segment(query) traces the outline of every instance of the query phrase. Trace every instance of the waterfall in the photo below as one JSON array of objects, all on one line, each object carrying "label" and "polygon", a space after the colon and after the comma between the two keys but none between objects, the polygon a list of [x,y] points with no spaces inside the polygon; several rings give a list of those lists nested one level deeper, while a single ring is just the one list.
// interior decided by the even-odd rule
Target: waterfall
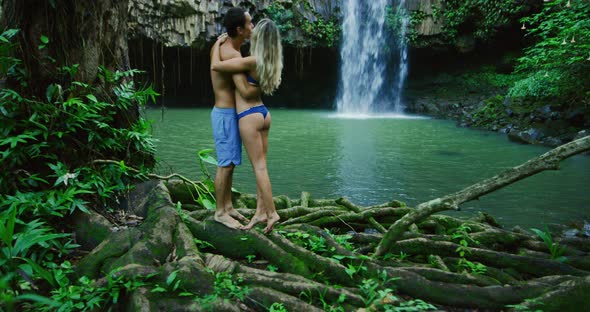
[{"label": "waterfall", "polygon": [[[336,104],[338,113],[351,114],[370,114],[378,112],[403,112],[401,93],[407,72],[407,46],[404,39],[409,17],[398,14],[406,1],[401,0],[393,12],[400,17],[399,34],[394,34],[392,42],[386,32],[387,5],[391,0],[374,0],[370,1],[352,0],[343,0],[343,7],[342,44],[340,53],[341,59],[341,68],[339,90]],[[395,62],[396,77],[388,77],[388,66],[392,53],[399,56]]]},{"label": "waterfall", "polygon": [[408,54],[407,47],[406,34],[410,21],[410,16],[404,13],[403,6],[406,0],[401,0],[397,8],[398,15],[400,12],[401,21],[400,30],[399,34],[397,47],[399,55],[398,62],[398,71],[397,84],[394,90],[394,94],[395,100],[393,109],[395,113],[403,113],[404,107],[403,103],[401,101],[402,93],[405,81],[407,76],[408,70]]}]

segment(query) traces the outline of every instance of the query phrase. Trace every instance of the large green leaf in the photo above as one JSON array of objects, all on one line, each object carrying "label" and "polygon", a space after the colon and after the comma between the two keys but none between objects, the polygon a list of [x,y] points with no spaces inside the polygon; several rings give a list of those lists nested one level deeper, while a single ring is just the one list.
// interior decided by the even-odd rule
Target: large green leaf
[{"label": "large green leaf", "polygon": [[214,210],[216,209],[216,205],[214,199],[213,201],[207,196],[200,196],[197,200],[197,202],[207,209],[210,210]]},{"label": "large green leaf", "polygon": [[203,149],[198,152],[198,158],[204,162],[217,166],[217,162],[215,158],[210,155],[213,151],[213,149]]},{"label": "large green leaf", "polygon": [[48,306],[53,307],[59,307],[60,303],[50,299],[46,297],[35,294],[23,294],[16,297],[17,300],[28,300],[41,303]]},{"label": "large green leaf", "polygon": [[14,228],[16,219],[16,208],[12,208],[12,211],[9,216],[7,220],[6,219],[7,223],[8,224],[4,225],[4,222],[0,222],[0,238],[7,246],[11,246],[14,232]]},{"label": "large green leaf", "polygon": [[41,244],[45,242],[60,238],[68,237],[70,234],[47,234],[50,229],[42,226],[46,225],[38,219],[29,223],[24,232],[18,233],[12,252],[12,256],[23,256],[27,252],[30,247],[37,244]]}]

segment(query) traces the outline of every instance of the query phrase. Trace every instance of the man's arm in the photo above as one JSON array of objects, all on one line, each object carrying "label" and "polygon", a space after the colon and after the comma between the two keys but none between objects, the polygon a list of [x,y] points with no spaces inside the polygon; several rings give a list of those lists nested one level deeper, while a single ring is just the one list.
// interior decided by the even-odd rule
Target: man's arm
[{"label": "man's arm", "polygon": [[233,74],[232,78],[237,90],[243,98],[247,99],[255,97],[259,95],[260,91],[259,92],[259,87],[251,85],[247,81],[246,75],[243,73],[236,73],[238,74]]},{"label": "man's arm", "polygon": [[[248,83],[244,72],[249,70],[243,70],[237,72],[233,74],[232,78],[235,86],[238,91],[242,97],[246,99],[254,97],[258,95],[259,91],[257,87],[253,86]],[[227,53],[227,57],[224,61],[220,61],[220,63],[226,63],[236,61],[243,59],[241,55],[238,51],[233,50]]]},{"label": "man's arm", "polygon": [[251,56],[244,58],[242,58],[239,52],[235,51],[230,54],[223,62],[219,54],[219,45],[217,48],[214,46],[212,55],[211,64],[211,70],[219,72],[232,73],[237,73],[250,71],[256,67],[256,62],[255,57]]}]

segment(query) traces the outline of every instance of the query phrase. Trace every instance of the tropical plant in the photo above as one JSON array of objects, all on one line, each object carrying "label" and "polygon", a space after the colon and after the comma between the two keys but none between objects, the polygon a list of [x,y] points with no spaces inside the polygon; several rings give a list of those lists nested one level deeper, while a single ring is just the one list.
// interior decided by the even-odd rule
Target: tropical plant
[{"label": "tropical plant", "polygon": [[444,2],[444,9],[442,13],[444,18],[444,25],[443,29],[445,37],[451,42],[457,39],[460,33],[465,33],[466,28],[472,29],[474,38],[485,41],[489,39],[496,30],[499,25],[511,24],[513,18],[522,12],[526,9],[526,5],[522,1],[503,0],[499,1],[479,0],[448,0]]},{"label": "tropical plant", "polygon": [[242,281],[241,277],[234,278],[233,274],[228,272],[214,272],[211,270],[208,271],[215,276],[214,287],[214,292],[203,297],[196,297],[195,301],[200,304],[204,308],[209,310],[213,309],[211,303],[219,298],[228,299],[234,299],[243,300],[250,290],[247,286],[239,285]]},{"label": "tropical plant", "polygon": [[[55,308],[56,302],[64,302],[53,293],[51,300],[48,296],[51,288],[58,292],[77,286],[84,287],[82,279],[66,284],[67,274],[58,275],[73,248],[79,247],[72,242],[70,224],[64,220],[75,212],[85,213],[93,209],[107,213],[117,204],[117,198],[129,190],[130,183],[144,179],[153,164],[154,141],[149,133],[149,123],[140,117],[135,120],[121,120],[119,113],[132,111],[157,95],[151,88],[137,88],[131,78],[140,71],[111,71],[103,67],[99,69],[97,87],[76,80],[79,65],[61,66],[54,82],[50,82],[42,94],[29,90],[31,78],[20,61],[10,52],[18,47],[11,41],[19,30],[6,30],[0,36],[0,76],[10,82],[0,93],[0,161],[2,165],[0,172],[0,273],[0,310],[29,309],[32,301],[49,309]],[[38,49],[44,49],[51,44],[51,39],[41,35]],[[47,59],[46,66],[59,66],[55,60]],[[134,171],[130,170],[128,163],[141,169]],[[103,158],[116,158],[108,164]],[[80,306],[77,302],[72,309]]]},{"label": "tropical plant", "polygon": [[581,100],[588,97],[590,93],[590,36],[590,2],[583,0],[557,0],[544,3],[544,8],[538,13],[521,19],[522,27],[526,29],[527,35],[535,39],[535,43],[525,50],[525,55],[518,59],[518,65],[515,70],[519,73],[526,74],[526,77],[519,81],[511,88],[509,95],[515,97],[530,97],[539,98],[558,97],[564,99],[576,99]]},{"label": "tropical plant", "polygon": [[519,304],[510,305],[506,305],[506,307],[512,309],[513,311],[524,312],[543,312],[543,310],[539,309],[532,309],[528,306],[532,305],[537,306],[542,305],[542,304],[539,300],[535,299],[526,299],[523,303]]},{"label": "tropical plant", "polygon": [[217,166],[217,162],[215,158],[211,155],[213,151],[212,149],[204,149],[197,152],[200,168],[203,175],[201,178],[201,183],[193,185],[197,195],[196,201],[203,207],[210,209],[215,209],[216,205],[216,200],[214,195],[215,187],[214,181],[209,173],[205,163],[211,164]]},{"label": "tropical plant", "polygon": [[[292,3],[274,2],[264,9],[267,16],[276,22],[284,41],[290,44],[301,44],[301,38],[293,33],[293,30],[301,30],[305,37],[306,44],[313,46],[325,46],[330,47],[334,46],[339,39],[340,35],[340,23],[334,18],[328,19],[324,18],[321,14],[317,13],[307,0],[296,0]],[[315,18],[310,20],[293,7],[304,6],[307,12],[312,12]]]},{"label": "tropical plant", "polygon": [[288,312],[288,310],[284,307],[285,306],[281,303],[276,302],[272,304],[269,309],[269,312]]},{"label": "tropical plant", "polygon": [[39,311],[91,311],[114,306],[124,294],[149,284],[145,280],[149,279],[152,275],[144,276],[138,276],[128,279],[121,275],[117,276],[117,270],[110,273],[105,277],[106,283],[99,285],[94,281],[85,276],[80,277],[76,280],[69,279],[74,273],[70,261],[65,261],[57,267],[52,268],[52,273],[57,284],[51,292],[51,298],[55,305],[49,305],[39,302],[34,306],[34,310]]},{"label": "tropical plant", "polygon": [[545,231],[534,228],[530,229],[541,238],[547,247],[551,255],[551,259],[553,259],[562,262],[566,261],[568,257],[564,257],[563,255],[565,251],[565,247],[559,245],[559,243],[553,241],[551,234],[546,226]]},{"label": "tropical plant", "polygon": [[471,237],[469,233],[472,229],[466,224],[462,224],[454,230],[452,236],[453,239],[458,240],[459,245],[456,249],[456,251],[460,256],[458,264],[457,264],[459,268],[463,270],[468,271],[474,274],[483,274],[487,271],[487,267],[480,263],[475,263],[467,259],[466,255],[470,254],[471,252],[469,248],[469,242],[476,244],[479,244],[479,242]]}]

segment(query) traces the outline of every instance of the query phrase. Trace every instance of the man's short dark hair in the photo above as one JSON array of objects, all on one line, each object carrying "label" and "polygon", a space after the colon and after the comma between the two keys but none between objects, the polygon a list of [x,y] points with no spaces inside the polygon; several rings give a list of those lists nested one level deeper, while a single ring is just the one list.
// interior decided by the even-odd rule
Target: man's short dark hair
[{"label": "man's short dark hair", "polygon": [[240,27],[245,28],[246,19],[245,15],[246,11],[245,9],[237,7],[231,7],[227,12],[224,17],[223,24],[227,32],[230,37],[235,37],[237,34],[237,28]]}]

